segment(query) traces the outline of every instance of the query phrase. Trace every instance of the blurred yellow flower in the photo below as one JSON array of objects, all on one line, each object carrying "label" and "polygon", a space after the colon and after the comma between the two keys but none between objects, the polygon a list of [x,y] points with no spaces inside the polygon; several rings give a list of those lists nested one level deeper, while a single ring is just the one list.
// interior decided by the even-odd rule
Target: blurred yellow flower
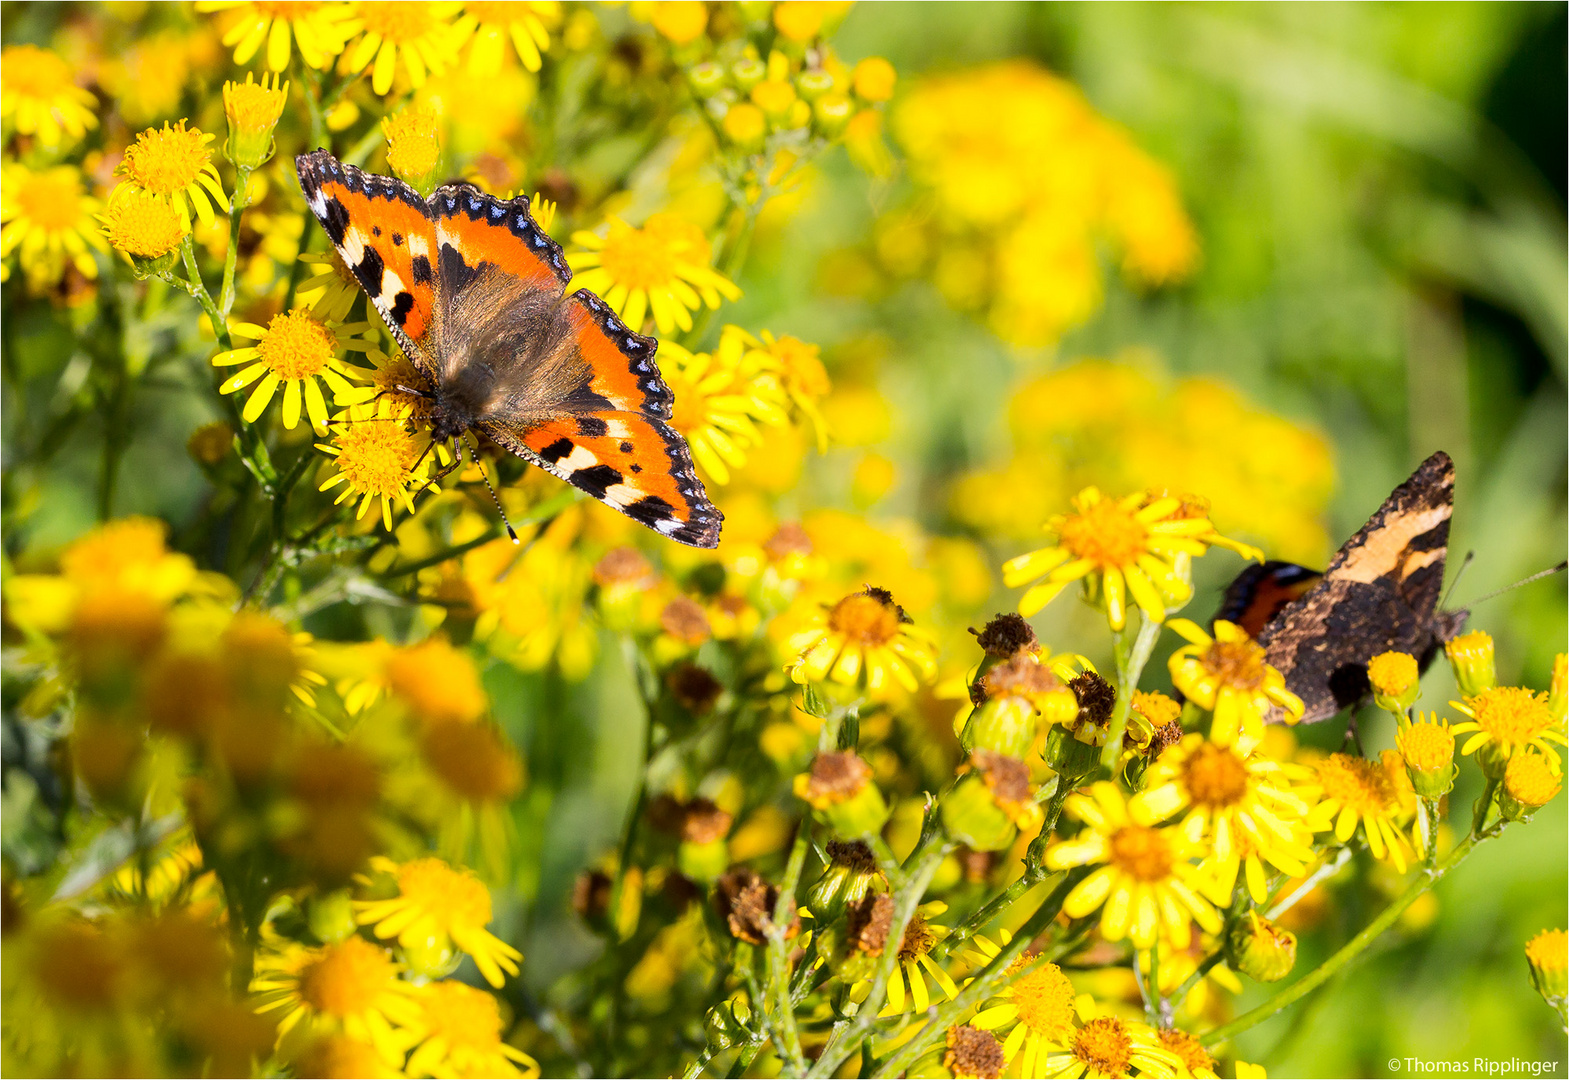
[{"label": "blurred yellow flower", "polygon": [[465,0],[457,28],[460,37],[469,40],[468,70],[476,76],[489,77],[500,73],[506,57],[506,46],[509,40],[526,70],[538,72],[542,65],[542,52],[550,46],[550,29],[561,26],[562,8],[558,0]]},{"label": "blurred yellow flower", "polygon": [[232,337],[253,340],[257,343],[218,353],[211,361],[217,367],[247,365],[221,385],[220,393],[232,393],[256,382],[242,413],[246,422],[255,422],[271,401],[281,384],[284,391],[282,418],[286,429],[297,426],[303,408],[317,434],[326,434],[328,414],[320,383],[324,381],[335,396],[350,395],[354,391],[347,378],[356,373],[342,361],[346,349],[366,353],[378,350],[373,327],[369,322],[329,326],[300,307],[274,316],[267,327],[240,321],[229,326]]},{"label": "blurred yellow flower", "polygon": [[455,869],[439,858],[426,857],[399,864],[380,856],[371,860],[371,870],[394,877],[399,895],[390,899],[356,903],[356,922],[371,927],[378,939],[396,938],[406,950],[440,951],[447,941],[470,955],[489,984],[499,988],[504,982],[503,972],[517,975],[522,954],[486,930],[493,916],[489,890],[467,869]]},{"label": "blurred yellow flower", "polygon": [[702,35],[707,26],[708,18],[707,6],[699,0],[661,0],[654,4],[650,18],[653,26],[660,34],[678,46],[692,42]]},{"label": "blurred yellow flower", "polygon": [[928,633],[913,626],[909,618],[887,590],[869,586],[847,596],[820,615],[817,625],[793,634],[787,646],[798,658],[790,667],[790,675],[797,683],[831,681],[846,685],[862,684],[869,693],[878,694],[895,682],[913,694],[922,682],[935,678],[934,644]]},{"label": "blurred yellow flower", "polygon": [[0,65],[6,74],[0,89],[0,116],[20,134],[37,137],[42,146],[52,148],[60,146],[64,138],[73,142],[98,125],[96,100],[91,92],[75,84],[71,66],[53,51],[33,45],[11,45],[0,51]]},{"label": "blurred yellow flower", "polygon": [[639,229],[613,217],[604,236],[583,230],[572,234],[572,241],[582,249],[566,256],[576,275],[566,290],[587,289],[599,295],[634,330],[639,330],[650,312],[661,335],[692,328],[691,312],[703,305],[716,310],[722,298],[738,300],[741,290],[711,267],[710,245],[700,228],[670,213],[656,213]]},{"label": "blurred yellow flower", "polygon": [[463,36],[453,21],[462,5],[454,0],[358,0],[343,28],[351,41],[357,36],[351,47],[345,46],[345,69],[357,74],[372,64],[372,88],[377,95],[385,95],[391,90],[400,57],[410,84],[417,89],[425,83],[428,74],[441,74],[455,58]]},{"label": "blurred yellow flower", "polygon": [[399,978],[399,966],[385,950],[357,936],[350,936],[337,943],[311,948],[288,942],[280,951],[263,953],[256,958],[256,975],[250,986],[260,1013],[281,1012],[278,1023],[280,1041],[303,1022],[309,1030],[340,1033],[376,1048],[382,1059],[401,1062],[404,1053],[402,1029],[418,1024],[419,1010],[413,999],[414,985]]},{"label": "blurred yellow flower", "polygon": [[409,1058],[405,1071],[412,1076],[458,1076],[514,1078],[539,1076],[539,1067],[532,1057],[503,1041],[501,1010],[495,996],[451,979],[433,982],[421,987],[415,998],[421,1013],[416,1031],[420,1041]]},{"label": "blurred yellow flower", "polygon": [[141,133],[125,153],[115,172],[143,191],[167,200],[179,211],[183,223],[189,226],[191,208],[205,225],[213,222],[213,204],[226,211],[229,207],[216,168],[211,161],[212,151],[207,145],[215,136],[187,126],[183,119],[173,126],[165,122],[163,129],[149,129]]},{"label": "blurred yellow flower", "polygon": [[0,173],[0,259],[8,260],[0,267],[0,280],[9,280],[11,255],[15,254],[30,284],[37,290],[57,283],[69,265],[86,278],[97,278],[98,268],[93,251],[107,251],[104,235],[92,219],[100,204],[85,192],[82,174],[75,166],[65,165],[34,171],[19,163],[7,162]]},{"label": "blurred yellow flower", "polygon": [[234,49],[234,63],[246,65],[266,42],[266,66],[275,73],[287,69],[291,53],[291,38],[304,62],[314,68],[325,70],[344,48],[352,33],[345,23],[350,11],[341,4],[311,0],[279,3],[274,0],[196,0],[195,9],[199,12],[230,12],[222,43]]}]

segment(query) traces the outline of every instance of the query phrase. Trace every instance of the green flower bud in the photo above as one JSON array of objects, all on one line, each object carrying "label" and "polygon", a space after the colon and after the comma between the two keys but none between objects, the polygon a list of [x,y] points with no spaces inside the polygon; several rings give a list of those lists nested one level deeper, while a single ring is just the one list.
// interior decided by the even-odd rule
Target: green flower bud
[{"label": "green flower bud", "polygon": [[1045,763],[1060,776],[1076,780],[1087,775],[1095,769],[1099,762],[1100,751],[1093,741],[1093,732],[1085,728],[1085,734],[1090,736],[1089,742],[1084,740],[1070,728],[1056,725],[1047,731],[1044,755]]},{"label": "green flower bud", "polygon": [[972,712],[961,739],[961,744],[965,750],[986,749],[1009,756],[1022,758],[1029,748],[1035,736],[1036,724],[1033,707],[1022,697],[1008,696],[988,699]]},{"label": "green flower bud", "polygon": [[809,70],[801,73],[796,80],[797,91],[803,99],[809,102],[814,102],[834,89],[834,78],[824,70]]},{"label": "green flower bud", "polygon": [[1297,945],[1295,935],[1250,911],[1246,916],[1233,924],[1227,940],[1227,958],[1232,967],[1261,982],[1275,982],[1286,976],[1294,968]]},{"label": "green flower bud", "polygon": [[744,991],[739,991],[727,1000],[713,1006],[705,1016],[705,1033],[710,1047],[716,1050],[728,1049],[747,1039],[750,1035],[749,1026],[751,1011]]},{"label": "green flower bud", "polygon": [[700,98],[711,97],[723,89],[727,82],[728,74],[721,64],[710,60],[696,65],[687,72],[688,82],[694,94]]},{"label": "green flower bud", "polygon": [[849,839],[862,838],[879,832],[889,816],[889,809],[876,785],[872,783],[870,766],[854,753],[824,752],[815,756],[809,772],[796,775],[793,791],[816,810],[818,819],[834,830],[839,836]]},{"label": "green flower bud", "polygon": [[942,822],[949,837],[977,851],[998,851],[1009,847],[1017,833],[1012,819],[998,806],[984,780],[976,771],[964,775],[941,802]]},{"label": "green flower bud", "polygon": [[839,917],[849,904],[859,902],[867,893],[880,885],[883,879],[870,849],[864,842],[831,840],[826,844],[830,861],[823,873],[807,891],[805,905],[819,924],[825,926]]},{"label": "green flower bud", "polygon": [[1367,665],[1367,675],[1373,690],[1375,704],[1382,709],[1403,718],[1420,693],[1418,664],[1413,656],[1400,652],[1386,652],[1372,658]]},{"label": "green flower bud", "polygon": [[1397,746],[1406,765],[1408,776],[1417,795],[1426,798],[1438,798],[1451,791],[1458,770],[1453,761],[1455,741],[1446,721],[1440,721],[1435,714],[1429,714],[1415,722],[1403,725],[1397,733]]},{"label": "green flower bud", "polygon": [[1525,949],[1533,984],[1539,993],[1550,1006],[1562,1010],[1569,991],[1569,978],[1565,978],[1569,965],[1569,939],[1563,929],[1550,929],[1538,933],[1527,944]]},{"label": "green flower bud", "polygon": [[264,76],[262,82],[257,85],[247,73],[246,83],[225,82],[222,92],[229,133],[225,151],[230,161],[240,168],[249,169],[257,168],[271,158],[274,148],[273,133],[287,99],[289,83],[278,84],[278,76]]},{"label": "green flower bud", "polygon": [[767,76],[767,67],[765,63],[755,58],[745,57],[733,64],[731,70],[731,76],[734,83],[743,93],[748,92]]},{"label": "green flower bud", "polygon": [[355,932],[357,927],[351,905],[349,890],[340,890],[311,899],[307,907],[307,923],[313,935],[323,943],[335,943],[343,940]]},{"label": "green flower bud", "polygon": [[838,92],[833,92],[818,99],[813,105],[813,114],[815,126],[821,134],[831,138],[838,135],[844,131],[855,111],[855,106],[847,96]]},{"label": "green flower bud", "polygon": [[1469,699],[1497,686],[1493,640],[1486,632],[1478,630],[1457,636],[1445,644],[1444,648],[1453,670],[1456,681],[1463,696]]}]

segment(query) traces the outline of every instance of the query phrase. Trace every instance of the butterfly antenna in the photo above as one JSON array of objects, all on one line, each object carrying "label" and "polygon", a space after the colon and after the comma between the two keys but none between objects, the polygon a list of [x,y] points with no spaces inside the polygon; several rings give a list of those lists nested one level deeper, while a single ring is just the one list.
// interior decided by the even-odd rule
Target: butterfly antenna
[{"label": "butterfly antenna", "polygon": [[1443,597],[1440,607],[1445,609],[1449,608],[1449,602],[1453,595],[1455,589],[1466,571],[1475,559],[1475,550],[1468,550]]},{"label": "butterfly antenna", "polygon": [[479,469],[483,480],[495,504],[512,542],[516,545],[521,543],[518,535],[508,519],[500,500],[488,477],[488,473],[479,455],[476,447],[470,445],[469,449],[474,462]]},{"label": "butterfly antenna", "polygon": [[1472,606],[1547,577],[1563,572],[1569,567],[1569,560],[1561,562],[1555,566],[1532,574],[1512,584],[1473,600],[1468,606]]}]

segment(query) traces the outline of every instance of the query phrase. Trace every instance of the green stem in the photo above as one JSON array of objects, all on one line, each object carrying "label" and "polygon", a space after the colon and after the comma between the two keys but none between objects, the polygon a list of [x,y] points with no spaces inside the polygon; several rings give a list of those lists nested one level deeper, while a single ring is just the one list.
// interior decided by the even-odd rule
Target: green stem
[{"label": "green stem", "polygon": [[939,960],[951,955],[953,951],[977,934],[999,914],[1018,900],[1039,881],[1029,869],[966,919],[964,923],[957,927],[932,949],[932,955]]},{"label": "green stem", "polygon": [[1117,695],[1105,744],[1102,750],[1101,764],[1115,774],[1117,761],[1121,751],[1133,694],[1158,637],[1161,625],[1141,614],[1140,627],[1130,651],[1126,647],[1126,629],[1118,633],[1114,650],[1116,666]]},{"label": "green stem", "polygon": [[1392,902],[1367,926],[1315,970],[1281,991],[1259,1006],[1201,1037],[1205,1048],[1211,1050],[1278,1013],[1322,985],[1345,968],[1392,925],[1409,906],[1463,861],[1477,845],[1497,834],[1496,830],[1484,836],[1475,834],[1470,835],[1430,871],[1420,873],[1404,892]]},{"label": "green stem", "polygon": [[939,842],[913,856],[912,870],[897,896],[893,920],[886,940],[888,944],[884,949],[873,975],[868,996],[860,1003],[854,1022],[835,1033],[806,1077],[828,1077],[834,1075],[843,1063],[861,1047],[876,1023],[885,1000],[888,983],[897,968],[900,943],[931,879],[949,848],[948,844]]},{"label": "green stem", "polygon": [[1224,959],[1224,950],[1218,950],[1206,957],[1172,994],[1169,999],[1174,1008],[1181,1008],[1183,1002],[1195,986],[1216,966]]},{"label": "green stem", "polygon": [[801,819],[767,932],[768,995],[777,1010],[776,1030],[783,1046],[784,1066],[798,1076],[807,1072],[790,991],[788,930],[795,920],[796,905],[795,894],[810,846],[811,816],[806,814]]},{"label": "green stem", "polygon": [[248,180],[253,170],[249,167],[237,166],[236,184],[230,207],[229,220],[230,229],[218,304],[221,315],[226,319],[232,308],[236,297],[235,282],[241,224],[243,212],[248,206]]}]

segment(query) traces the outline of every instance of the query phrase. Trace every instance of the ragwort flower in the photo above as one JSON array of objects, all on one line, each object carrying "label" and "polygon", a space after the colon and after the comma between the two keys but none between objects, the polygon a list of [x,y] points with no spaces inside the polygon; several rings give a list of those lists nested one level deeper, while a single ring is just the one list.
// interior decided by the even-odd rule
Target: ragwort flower
[{"label": "ragwort flower", "polygon": [[[1050,1052],[1068,1047],[1075,1034],[1075,990],[1057,964],[1047,963],[1015,979],[990,1003],[984,1005],[970,1022],[975,1028],[987,1031],[1008,1030],[1002,1042],[1002,1056],[1008,1066],[1017,1065],[1019,1076],[1039,1076]],[[1001,950],[999,946],[983,936],[977,936],[964,956],[978,969],[990,963]],[[1025,955],[1014,962],[1009,971],[1017,971],[1028,963],[1030,958]],[[1002,934],[1002,944],[1008,944],[1009,936],[1005,930]]]},{"label": "ragwort flower", "polygon": [[861,681],[869,693],[876,693],[887,688],[891,678],[913,694],[922,679],[930,679],[936,674],[931,635],[914,627],[906,614],[886,590],[869,586],[842,599],[821,615],[820,624],[791,636],[788,648],[799,656],[790,669],[791,677],[798,683],[832,681],[848,686]]},{"label": "ragwort flower", "polygon": [[1026,592],[1019,603],[1019,613],[1029,616],[1040,610],[1073,581],[1085,581],[1088,595],[1102,598],[1111,629],[1123,629],[1129,597],[1152,622],[1164,621],[1168,608],[1181,607],[1191,595],[1184,560],[1203,555],[1209,546],[1225,546],[1250,558],[1262,559],[1262,552],[1219,535],[1201,508],[1179,498],[1141,493],[1111,501],[1091,486],[1073,498],[1074,512],[1053,517],[1046,527],[1057,543],[1008,561],[1003,568],[1005,582],[1010,588],[1045,577]]},{"label": "ragwort flower", "polygon": [[1076,1000],[1076,1013],[1079,1021],[1071,1042],[1063,1051],[1049,1055],[1040,1065],[1038,1075],[1051,1078],[1112,1077],[1130,1077],[1136,1071],[1140,1077],[1166,1078],[1176,1076],[1182,1065],[1182,1057],[1168,1047],[1155,1029],[1143,1023],[1125,1020],[1103,1011],[1087,993]]},{"label": "ragwort flower", "polygon": [[276,73],[287,69],[291,53],[291,39],[305,63],[314,68],[325,70],[338,55],[351,35],[343,23],[350,11],[341,5],[313,0],[280,3],[275,0],[197,0],[195,7],[198,12],[233,12],[221,42],[234,49],[233,58],[237,65],[246,65],[265,42],[267,67]]},{"label": "ragwort flower", "polygon": [[447,952],[453,946],[471,955],[485,980],[497,988],[504,983],[503,971],[516,976],[522,954],[485,929],[492,920],[491,898],[487,889],[469,870],[456,870],[440,859],[428,857],[397,864],[382,856],[371,859],[371,869],[394,876],[399,894],[394,898],[356,903],[358,923],[372,926],[375,936],[382,939],[395,938],[405,950],[420,954]]},{"label": "ragwort flower", "polygon": [[[31,285],[38,289],[58,283],[68,264],[86,278],[97,278],[98,268],[93,251],[108,251],[103,234],[95,225],[92,216],[99,207],[98,201],[85,193],[82,175],[76,167],[65,165],[34,171],[18,163],[6,163],[0,188],[0,259],[8,260],[14,252]],[[0,267],[0,281],[9,279],[9,261]]]},{"label": "ragwort flower", "polygon": [[1250,638],[1243,629],[1222,619],[1215,622],[1213,638],[1190,619],[1174,619],[1169,626],[1191,643],[1177,650],[1168,661],[1174,685],[1195,704],[1214,713],[1209,738],[1222,745],[1238,744],[1247,752],[1262,739],[1265,713],[1273,706],[1281,708],[1288,723],[1294,723],[1304,713],[1303,701],[1286,688],[1282,674],[1265,662],[1265,650]]},{"label": "ragwort flower", "polygon": [[415,986],[399,978],[399,966],[385,950],[355,935],[338,942],[311,949],[291,943],[278,953],[260,955],[256,961],[257,973],[251,985],[260,1013],[283,1012],[279,1024],[280,1039],[303,1022],[312,1030],[341,1034],[375,1047],[381,1057],[390,1061],[403,1060],[405,1036],[398,1030],[418,1023],[419,1012],[412,998]]},{"label": "ragwort flower", "polygon": [[1305,823],[1316,833],[1333,829],[1337,842],[1344,844],[1351,840],[1360,824],[1373,857],[1389,861],[1403,874],[1414,849],[1401,830],[1415,811],[1415,795],[1398,752],[1386,749],[1379,762],[1338,752],[1312,764],[1313,775],[1297,788],[1298,794],[1314,803]]},{"label": "ragwort flower", "polygon": [[428,74],[441,74],[455,57],[462,38],[452,21],[462,6],[453,0],[361,0],[354,5],[352,15],[344,25],[350,39],[360,36],[352,48],[346,48],[345,68],[356,75],[372,63],[372,88],[377,95],[386,95],[391,89],[400,56],[411,85],[416,88],[424,84]]},{"label": "ragwort flower", "polygon": [[1052,870],[1091,864],[1104,864],[1077,885],[1067,898],[1062,910],[1076,919],[1102,907],[1101,932],[1109,942],[1130,938],[1136,947],[1146,948],[1162,937],[1178,950],[1188,947],[1193,920],[1210,933],[1218,933],[1223,923],[1212,905],[1191,884],[1197,869],[1188,860],[1204,850],[1178,828],[1153,828],[1138,823],[1130,814],[1125,795],[1111,782],[1092,784],[1087,794],[1070,795],[1064,809],[1087,825],[1075,838],[1058,842],[1048,849],[1045,862]]},{"label": "ragwort flower", "polygon": [[686,438],[694,459],[717,484],[729,483],[732,469],[744,466],[748,450],[763,443],[758,421],[775,424],[785,423],[784,398],[778,383],[770,379],[750,377],[740,368],[738,350],[716,349],[714,353],[691,353],[675,342],[663,342],[660,352],[661,372],[675,399],[670,424]]},{"label": "ragwort flower", "polygon": [[661,335],[692,328],[691,312],[704,305],[717,310],[721,297],[736,301],[742,293],[732,282],[712,268],[709,243],[700,228],[670,213],[655,213],[638,229],[617,218],[611,218],[606,235],[585,231],[574,232],[571,240],[582,248],[566,257],[576,276],[567,286],[568,293],[582,287],[599,295],[634,330],[639,330],[650,312]]},{"label": "ragwort flower", "polygon": [[1558,768],[1562,761],[1551,743],[1566,744],[1566,734],[1556,726],[1547,694],[1518,687],[1493,687],[1461,702],[1450,703],[1472,719],[1450,728],[1454,735],[1473,733],[1461,746],[1462,756],[1481,751],[1477,759],[1489,776],[1500,776],[1512,756],[1531,748],[1543,754]]},{"label": "ragwort flower", "polygon": [[343,485],[334,502],[339,504],[359,498],[356,519],[362,518],[372,505],[379,502],[383,526],[390,531],[392,527],[392,506],[395,501],[409,514],[414,514],[414,496],[428,487],[438,491],[436,485],[427,482],[430,463],[429,455],[422,453],[414,438],[399,424],[375,417],[347,422],[332,444],[317,444],[317,448],[334,457],[336,470],[321,483],[319,491]]},{"label": "ragwort flower", "polygon": [[449,978],[420,987],[415,999],[421,1012],[417,1030],[420,1041],[407,1062],[406,1071],[411,1076],[458,1076],[512,1078],[540,1076],[536,1060],[502,1040],[502,1016],[495,996]]},{"label": "ragwort flower", "polygon": [[172,126],[166,122],[162,129],[148,128],[127,149],[115,172],[143,191],[169,201],[178,211],[188,228],[192,208],[204,226],[214,221],[213,205],[227,212],[228,203],[208,145],[215,136],[187,126],[184,119]]},{"label": "ragwort flower", "polygon": [[158,260],[174,251],[189,231],[188,223],[182,220],[180,213],[166,201],[129,185],[121,185],[111,195],[105,211],[99,218],[107,241],[135,264],[137,260]]},{"label": "ragwort flower", "polygon": [[63,136],[74,142],[99,123],[95,114],[96,100],[91,92],[75,84],[71,66],[53,51],[32,45],[11,45],[0,52],[0,65],[6,74],[0,89],[0,116],[21,135],[35,135],[43,146],[53,148],[61,145]]},{"label": "ragwort flower", "polygon": [[241,415],[248,422],[256,422],[282,384],[284,392],[282,418],[285,427],[291,429],[298,424],[303,406],[317,434],[327,433],[327,406],[318,381],[325,382],[337,398],[354,394],[348,378],[355,372],[342,361],[346,349],[369,353],[377,350],[370,323],[345,324],[333,328],[299,307],[274,316],[267,327],[241,322],[229,325],[232,337],[254,340],[257,344],[228,350],[212,357],[213,366],[248,365],[221,384],[220,393],[231,393],[255,383]]},{"label": "ragwort flower", "polygon": [[550,46],[550,28],[559,26],[562,20],[561,4],[556,0],[524,0],[520,2],[495,2],[491,0],[467,0],[463,5],[464,13],[456,25],[459,36],[469,40],[468,70],[474,76],[489,77],[500,73],[506,56],[506,45],[510,41],[524,67],[530,71],[540,71],[542,64],[542,52]]}]

